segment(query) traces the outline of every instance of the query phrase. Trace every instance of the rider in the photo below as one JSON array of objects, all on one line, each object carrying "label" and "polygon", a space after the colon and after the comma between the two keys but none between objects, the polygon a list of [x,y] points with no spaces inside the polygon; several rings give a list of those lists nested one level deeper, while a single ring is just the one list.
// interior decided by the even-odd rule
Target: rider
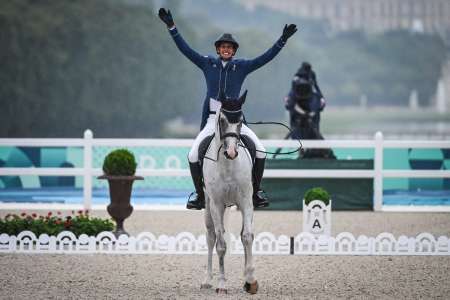
[{"label": "rider", "polygon": [[[187,203],[187,209],[202,209],[205,205],[203,186],[202,171],[198,155],[198,148],[204,138],[214,133],[214,115],[216,110],[220,108],[219,95],[223,95],[227,98],[238,99],[241,87],[246,76],[250,73],[266,64],[276,56],[291,36],[297,31],[296,24],[285,25],[282,35],[272,47],[259,57],[251,60],[233,59],[239,45],[230,33],[225,33],[214,42],[218,57],[200,55],[190,47],[181,36],[174,23],[170,10],[160,8],[158,15],[167,26],[176,45],[181,52],[198,67],[204,72],[207,88],[206,98],[203,104],[201,130],[194,142],[188,156],[190,170],[196,192],[192,194]],[[265,151],[264,147],[254,133],[247,126],[243,125],[241,131],[243,135],[249,136],[254,143],[257,150],[253,170],[253,203],[255,207],[268,207],[269,202],[260,188],[260,184],[263,176],[265,160],[265,153],[257,151]]]},{"label": "rider", "polygon": [[[285,97],[285,107],[290,113],[290,119],[291,127],[295,127],[295,124],[298,113],[296,110],[296,104],[300,104],[299,107],[307,112],[315,112],[313,119],[314,126],[315,126],[319,132],[320,112],[324,109],[326,102],[320,89],[317,83],[317,78],[315,73],[312,69],[310,62],[303,62],[301,66],[297,71],[292,81],[292,86],[288,96]],[[292,138],[306,138],[297,136]]]},{"label": "rider", "polygon": [[294,78],[295,81],[295,77],[302,78],[303,78],[311,82],[315,90],[314,92],[318,94],[321,100],[322,106],[325,106],[325,101],[322,93],[317,83],[317,78],[315,73],[312,69],[311,63],[307,62],[302,62],[301,66],[297,71]]}]

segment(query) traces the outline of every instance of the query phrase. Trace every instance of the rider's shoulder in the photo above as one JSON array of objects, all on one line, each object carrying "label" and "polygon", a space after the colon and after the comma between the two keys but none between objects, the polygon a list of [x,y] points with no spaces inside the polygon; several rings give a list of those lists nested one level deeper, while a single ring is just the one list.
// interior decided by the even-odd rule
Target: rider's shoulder
[{"label": "rider's shoulder", "polygon": [[241,66],[245,66],[249,61],[248,59],[238,58],[237,59],[233,59],[232,62],[234,65]]},{"label": "rider's shoulder", "polygon": [[205,55],[203,56],[207,61],[214,62],[218,61],[217,57],[212,55]]}]

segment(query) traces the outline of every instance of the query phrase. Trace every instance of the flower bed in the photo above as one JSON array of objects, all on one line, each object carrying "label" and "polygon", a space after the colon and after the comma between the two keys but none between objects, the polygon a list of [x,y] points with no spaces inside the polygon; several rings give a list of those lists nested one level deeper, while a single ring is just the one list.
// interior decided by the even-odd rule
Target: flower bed
[{"label": "flower bed", "polygon": [[89,216],[89,211],[80,210],[77,213],[73,210],[71,215],[65,216],[60,212],[53,214],[52,212],[48,212],[45,216],[34,213],[28,214],[24,212],[19,215],[15,214],[7,214],[4,219],[0,219],[0,234],[5,233],[9,235],[17,235],[23,231],[31,231],[37,236],[45,233],[51,236],[55,236],[61,232],[66,231],[72,231],[77,237],[82,234],[86,234],[89,236],[95,236],[101,232],[106,231],[112,231],[114,227],[114,223],[109,219],[104,219],[92,217]]}]

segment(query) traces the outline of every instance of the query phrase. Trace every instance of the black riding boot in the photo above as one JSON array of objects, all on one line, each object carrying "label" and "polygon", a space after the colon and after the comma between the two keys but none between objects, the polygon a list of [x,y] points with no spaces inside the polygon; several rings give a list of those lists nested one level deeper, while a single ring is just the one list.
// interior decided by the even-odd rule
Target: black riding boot
[{"label": "black riding boot", "polygon": [[265,207],[269,206],[269,202],[263,190],[260,189],[260,186],[263,175],[265,162],[265,158],[263,159],[255,158],[255,162],[253,168],[253,204],[255,208]]},{"label": "black riding boot", "polygon": [[200,210],[205,207],[205,200],[203,188],[202,170],[199,162],[193,163],[189,162],[189,166],[195,189],[195,192],[191,193],[188,200],[187,205],[186,204],[187,209],[191,209]]}]

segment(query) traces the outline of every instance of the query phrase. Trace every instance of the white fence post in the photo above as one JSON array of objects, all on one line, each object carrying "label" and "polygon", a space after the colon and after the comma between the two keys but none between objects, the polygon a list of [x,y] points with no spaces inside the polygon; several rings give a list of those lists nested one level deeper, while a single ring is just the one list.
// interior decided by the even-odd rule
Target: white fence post
[{"label": "white fence post", "polygon": [[374,165],[374,201],[373,206],[375,211],[382,211],[383,195],[383,135],[379,130],[375,135],[375,142]]},{"label": "white fence post", "polygon": [[91,210],[92,206],[92,146],[93,132],[88,128],[84,133],[84,179],[83,190],[84,202],[83,200],[84,209]]}]

